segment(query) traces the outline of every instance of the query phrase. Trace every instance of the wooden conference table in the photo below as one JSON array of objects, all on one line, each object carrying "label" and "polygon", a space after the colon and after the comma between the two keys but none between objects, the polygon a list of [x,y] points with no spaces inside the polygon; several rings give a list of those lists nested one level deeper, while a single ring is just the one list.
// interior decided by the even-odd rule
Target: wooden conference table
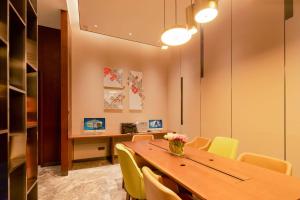
[{"label": "wooden conference table", "polygon": [[155,140],[150,142],[123,142],[123,144],[130,148],[153,166],[171,178],[179,184],[201,199],[218,200],[256,200],[260,199],[267,200],[300,200],[300,180],[294,177],[284,175],[273,171],[237,161],[228,159],[203,151],[188,147],[184,147],[185,155],[182,157],[175,156],[169,153],[168,148],[168,142],[165,140]]}]

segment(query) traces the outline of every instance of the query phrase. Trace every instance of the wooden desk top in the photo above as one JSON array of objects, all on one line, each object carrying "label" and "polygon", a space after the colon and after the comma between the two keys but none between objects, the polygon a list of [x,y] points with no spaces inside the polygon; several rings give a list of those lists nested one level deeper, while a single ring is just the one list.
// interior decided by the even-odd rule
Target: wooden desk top
[{"label": "wooden desk top", "polygon": [[[125,137],[130,137],[134,135],[135,134],[123,134],[119,133],[103,132],[86,132],[86,133],[78,135],[75,135],[69,136],[69,139],[77,139],[94,138],[101,138],[114,137],[118,138]],[[145,134],[153,134],[151,135],[165,134],[171,131],[162,130],[162,131],[145,132],[143,133],[136,133],[136,135]]]},{"label": "wooden desk top", "polygon": [[293,200],[300,199],[300,180],[294,177],[288,176],[269,170],[245,163],[220,157],[216,155],[189,147],[185,147],[185,156],[179,157],[173,155],[168,152],[168,142],[164,140],[156,140],[152,142],[122,142],[155,167],[170,177],[197,196],[204,199],[223,200],[265,199],[280,200]]}]

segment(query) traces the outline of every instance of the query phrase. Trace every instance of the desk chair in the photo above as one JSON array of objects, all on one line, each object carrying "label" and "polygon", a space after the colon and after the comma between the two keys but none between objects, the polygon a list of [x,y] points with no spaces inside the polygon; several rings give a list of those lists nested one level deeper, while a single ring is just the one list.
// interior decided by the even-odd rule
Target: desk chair
[{"label": "desk chair", "polygon": [[256,154],[252,153],[242,153],[239,157],[238,159],[239,161],[251,164],[268,169],[282,173],[290,176],[292,173],[292,166],[290,162],[267,156],[263,155]]},{"label": "desk chair", "polygon": [[162,177],[158,175],[155,174],[151,169],[147,167],[143,167],[142,170],[144,176],[144,180],[146,195],[147,200],[181,200],[181,198],[173,191],[167,187],[162,184]]},{"label": "desk chair", "polygon": [[239,141],[235,139],[223,137],[215,137],[210,146],[208,150],[208,152],[213,153],[217,155],[231,159],[235,159],[236,157]]},{"label": "desk chair", "polygon": [[132,142],[143,141],[149,141],[154,140],[154,136],[149,134],[150,135],[146,135],[142,134],[144,135],[134,135],[132,139]]},{"label": "desk chair", "polygon": [[122,144],[116,144],[116,147],[118,155],[120,165],[123,176],[125,189],[127,193],[127,198],[125,199],[130,199],[130,197],[136,199],[146,199],[146,197],[144,189],[144,184],[143,175],[140,169],[135,161],[133,156],[129,150]]},{"label": "desk chair", "polygon": [[199,137],[195,137],[192,141],[185,144],[185,146],[186,146],[199,149],[199,150],[203,150],[207,151],[210,145],[211,141],[211,139],[207,138]]}]

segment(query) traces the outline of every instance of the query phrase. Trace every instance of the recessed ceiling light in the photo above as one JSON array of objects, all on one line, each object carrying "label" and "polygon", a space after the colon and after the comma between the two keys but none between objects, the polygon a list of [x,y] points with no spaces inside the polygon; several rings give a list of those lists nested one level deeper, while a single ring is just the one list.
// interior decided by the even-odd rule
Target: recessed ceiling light
[{"label": "recessed ceiling light", "polygon": [[130,31],[129,36],[132,36],[132,33]]},{"label": "recessed ceiling light", "polygon": [[98,25],[96,24],[93,26],[96,28],[98,28]]}]

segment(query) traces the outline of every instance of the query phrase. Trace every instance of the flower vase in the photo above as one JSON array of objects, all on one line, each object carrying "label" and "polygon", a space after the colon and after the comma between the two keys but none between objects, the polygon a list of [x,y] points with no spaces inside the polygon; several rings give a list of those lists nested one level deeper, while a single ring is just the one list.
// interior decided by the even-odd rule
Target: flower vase
[{"label": "flower vase", "polygon": [[169,141],[169,148],[171,153],[178,156],[183,156],[184,154],[184,143],[176,141]]}]

